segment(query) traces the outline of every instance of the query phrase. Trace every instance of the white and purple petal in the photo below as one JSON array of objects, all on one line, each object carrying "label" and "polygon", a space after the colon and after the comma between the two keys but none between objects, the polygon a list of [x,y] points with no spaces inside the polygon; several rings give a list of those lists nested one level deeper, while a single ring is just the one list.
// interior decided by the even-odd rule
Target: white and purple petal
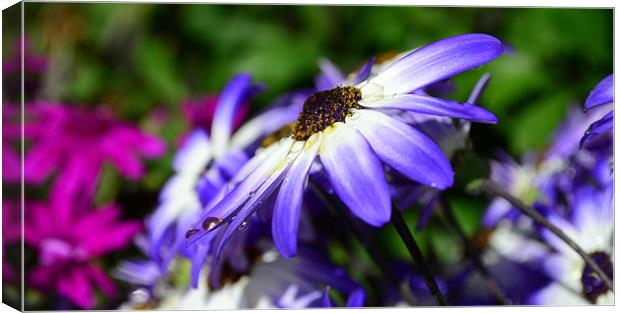
[{"label": "white and purple petal", "polygon": [[372,97],[365,99],[359,100],[360,105],[370,108],[381,109],[398,109],[425,114],[456,118],[485,123],[497,123],[497,117],[490,112],[483,108],[470,103],[465,103],[422,95],[412,94],[399,95],[388,97]]},{"label": "white and purple petal", "polygon": [[582,147],[591,140],[599,135],[609,131],[613,131],[613,120],[614,122],[613,116],[614,111],[609,111],[604,117],[597,121],[591,124],[583,136],[580,142],[580,147]]},{"label": "white and purple petal", "polygon": [[319,59],[319,65],[321,72],[317,77],[315,81],[316,86],[318,91],[328,90],[340,85],[345,81],[345,77],[343,73],[332,63],[326,59]]},{"label": "white and purple petal", "polygon": [[221,93],[216,110],[214,114],[211,132],[212,140],[214,147],[214,153],[217,154],[227,151],[228,143],[232,133],[233,125],[236,111],[245,101],[256,93],[264,89],[262,86],[251,84],[252,77],[248,74],[239,74],[232,78],[226,85]]},{"label": "white and purple petal", "polygon": [[425,135],[408,125],[383,113],[372,110],[358,110],[354,115],[358,115],[358,118],[347,117],[347,124],[353,125],[364,137],[379,158],[395,169],[411,179],[433,188],[444,189],[452,185],[454,173],[448,160],[439,146],[438,146]]},{"label": "white and purple petal", "polygon": [[318,152],[321,142],[321,134],[315,134],[308,139],[301,153],[292,164],[280,188],[274,207],[272,222],[272,234],[274,242],[280,252],[286,259],[295,256],[297,252],[297,242],[300,212],[305,185],[310,168]]},{"label": "white and purple petal", "polygon": [[465,34],[441,40],[416,50],[396,61],[369,81],[384,86],[384,95],[391,95],[408,93],[424,87],[430,84],[453,76],[469,69],[480,66],[496,58],[502,54],[503,48],[499,40],[489,35],[483,34]]},{"label": "white and purple petal", "polygon": [[[215,217],[222,219],[228,218],[250,198],[254,195],[257,191],[273,173],[277,168],[286,158],[292,143],[292,139],[288,138],[268,148],[259,155],[255,156],[252,160],[248,161],[245,166],[241,169],[237,175],[242,177],[235,177],[231,181],[239,181],[238,185],[234,186],[228,193],[217,195],[212,201],[212,206],[207,208],[194,228],[200,230],[187,240],[188,245],[192,244],[201,238],[208,231],[201,228],[206,219]],[[255,162],[253,159],[258,160],[262,162]]]},{"label": "white and purple petal", "polygon": [[391,216],[391,203],[389,187],[387,183],[381,163],[368,143],[360,133],[350,126],[342,123],[337,123],[324,131],[324,135],[319,154],[322,163],[336,193],[339,197],[355,215],[367,223],[378,227],[388,222]]},{"label": "white and purple petal", "polygon": [[610,74],[598,83],[590,93],[585,102],[584,107],[584,111],[588,111],[592,108],[609,103],[614,102],[614,74]]}]

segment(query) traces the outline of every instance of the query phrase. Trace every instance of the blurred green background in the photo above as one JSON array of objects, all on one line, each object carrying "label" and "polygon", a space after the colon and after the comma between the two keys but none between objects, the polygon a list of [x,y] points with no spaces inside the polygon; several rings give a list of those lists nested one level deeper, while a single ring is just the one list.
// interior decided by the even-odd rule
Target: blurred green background
[{"label": "blurred green background", "polygon": [[[176,144],[178,135],[187,127],[180,113],[182,100],[220,90],[231,76],[239,72],[248,72],[268,86],[268,91],[260,95],[253,104],[252,111],[257,112],[281,93],[297,88],[312,87],[319,57],[327,57],[347,72],[377,53],[408,50],[453,35],[475,32],[493,34],[513,50],[482,68],[459,75],[453,81],[456,90],[450,97],[464,101],[478,78],[485,72],[492,72],[493,78],[479,103],[498,115],[499,125],[473,125],[472,135],[476,153],[486,158],[494,157],[498,149],[506,150],[518,159],[523,152],[545,147],[552,132],[563,119],[568,107],[581,104],[594,85],[613,70],[613,9],[554,9],[417,7],[271,6],[234,6],[191,4],[71,4],[25,3],[25,28],[33,53],[48,56],[50,65],[41,79],[41,91],[25,96],[31,100],[37,98],[74,104],[110,106],[120,118],[135,122],[166,139],[172,148]],[[171,148],[166,158],[150,162],[148,174],[140,183],[122,181],[113,171],[105,170],[96,202],[118,201],[126,210],[128,217],[141,218],[154,209],[158,189],[170,173]],[[469,235],[478,228],[479,217],[486,204],[483,200],[455,194],[450,200]],[[445,235],[444,226],[432,224],[421,235],[421,244],[426,251],[431,244],[442,248],[433,250],[438,258],[445,259],[458,253],[444,247],[460,247],[456,238]],[[383,241],[395,257],[408,258],[404,249],[388,230]],[[166,112],[170,117],[163,127],[154,122],[153,112]],[[417,216],[409,210],[407,218],[413,227]],[[10,54],[10,48],[5,44],[4,55]]]},{"label": "blurred green background", "polygon": [[133,120],[141,120],[157,106],[164,106],[177,113],[181,99],[219,90],[232,75],[241,71],[249,72],[270,88],[254,105],[255,111],[279,94],[293,88],[312,86],[319,57],[327,57],[346,71],[351,70],[370,56],[384,51],[403,51],[449,36],[471,32],[489,33],[497,37],[515,50],[479,70],[463,74],[455,79],[455,99],[464,99],[484,69],[494,75],[481,103],[499,116],[500,126],[484,127],[486,133],[514,154],[544,146],[549,134],[563,117],[567,106],[583,100],[596,82],[612,71],[613,54],[613,11],[600,9],[534,9],[398,7],[288,6],[234,6],[191,4],[48,4],[28,3],[25,10],[26,31],[35,51],[50,55],[53,82],[46,84],[42,96],[67,102],[92,104],[105,103],[114,107],[120,116]]}]

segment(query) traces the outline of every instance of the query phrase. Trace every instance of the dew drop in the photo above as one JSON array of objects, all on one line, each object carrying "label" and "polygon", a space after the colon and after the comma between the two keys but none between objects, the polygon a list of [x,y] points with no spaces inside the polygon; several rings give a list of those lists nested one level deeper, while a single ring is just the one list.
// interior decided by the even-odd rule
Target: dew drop
[{"label": "dew drop", "polygon": [[189,229],[185,234],[185,238],[187,239],[199,232],[199,230],[197,229]]},{"label": "dew drop", "polygon": [[203,222],[202,227],[204,230],[209,231],[216,227],[222,220],[221,218],[215,217],[207,217]]},{"label": "dew drop", "polygon": [[245,231],[248,227],[248,223],[245,221],[244,221],[239,225],[238,230],[241,231]]},{"label": "dew drop", "polygon": [[147,302],[150,298],[149,293],[145,288],[140,288],[131,292],[130,296],[129,297],[131,303],[135,305],[139,304],[143,304]]},{"label": "dew drop", "polygon": [[256,193],[256,191],[251,191],[249,194],[249,198],[252,198]]}]

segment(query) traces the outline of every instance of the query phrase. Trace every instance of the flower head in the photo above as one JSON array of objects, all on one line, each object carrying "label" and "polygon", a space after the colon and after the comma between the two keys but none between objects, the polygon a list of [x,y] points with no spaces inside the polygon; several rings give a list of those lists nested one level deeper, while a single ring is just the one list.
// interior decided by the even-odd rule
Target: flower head
[{"label": "flower head", "polygon": [[246,164],[232,181],[236,183],[221,200],[205,210],[195,229],[201,229],[190,236],[189,243],[195,242],[213,228],[202,229],[203,222],[211,217],[221,219],[220,224],[228,224],[218,248],[219,252],[223,244],[248,217],[273,194],[278,191],[273,210],[272,235],[279,250],[286,258],[296,255],[299,216],[305,183],[314,160],[319,160],[335,192],[354,214],[368,224],[380,226],[389,221],[391,210],[390,193],[383,169],[382,161],[412,180],[434,188],[445,189],[452,185],[453,173],[449,162],[439,147],[426,136],[411,126],[385,113],[386,108],[491,123],[498,121],[494,115],[482,108],[469,103],[463,103],[412,93],[431,84],[490,61],[502,54],[502,45],[495,37],[479,34],[468,34],[445,39],[414,51],[395,61],[384,69],[355,85],[344,85],[315,93],[306,99],[294,126],[292,135],[264,149]]},{"label": "flower head", "polygon": [[27,273],[27,280],[31,286],[46,291],[53,290],[62,296],[68,299],[79,308],[88,309],[93,308],[95,304],[95,295],[93,291],[93,286],[97,286],[106,296],[111,297],[116,296],[116,288],[113,282],[107,275],[96,263],[97,259],[106,254],[123,248],[129,245],[133,236],[142,228],[141,223],[133,221],[119,221],[121,209],[113,204],[104,206],[95,210],[71,207],[65,207],[70,201],[57,201],[53,199],[48,203],[27,203],[24,228],[26,244],[32,247],[38,251],[39,258],[37,267]]},{"label": "flower head", "polygon": [[24,166],[25,182],[39,184],[54,172],[58,172],[58,179],[64,181],[64,185],[56,191],[71,194],[83,193],[88,196],[93,194],[104,163],[109,162],[125,177],[131,179],[140,178],[144,173],[144,167],[139,157],[153,158],[162,155],[165,151],[165,144],[161,139],[143,132],[135,126],[118,120],[108,111],[101,107],[90,109],[78,106],[70,106],[52,103],[38,102],[29,105],[26,114],[25,134],[31,145],[25,155]]},{"label": "flower head", "polygon": [[[599,191],[591,186],[584,186],[576,191],[572,205],[573,217],[568,219],[557,216],[552,216],[548,219],[560,228],[586,252],[609,277],[613,279],[613,199],[613,184],[609,184]],[[573,249],[549,231],[545,230],[542,234],[546,241],[556,249],[557,253],[547,257],[544,265],[547,272],[555,281],[532,297],[532,302],[536,304],[555,305],[599,303],[613,303],[613,295],[603,282]]]}]

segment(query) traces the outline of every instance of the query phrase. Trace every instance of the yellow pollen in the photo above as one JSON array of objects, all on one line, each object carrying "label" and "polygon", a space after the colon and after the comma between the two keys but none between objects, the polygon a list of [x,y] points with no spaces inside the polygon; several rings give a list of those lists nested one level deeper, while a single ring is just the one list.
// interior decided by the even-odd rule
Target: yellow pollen
[{"label": "yellow pollen", "polygon": [[312,134],[317,133],[338,122],[344,122],[346,118],[350,113],[350,109],[360,109],[361,107],[358,102],[362,95],[360,90],[354,87],[348,86],[346,87],[337,87],[333,89],[315,93],[308,97],[304,103],[302,111],[298,116],[297,121],[293,127],[292,133],[295,140],[302,141],[308,139]]}]

